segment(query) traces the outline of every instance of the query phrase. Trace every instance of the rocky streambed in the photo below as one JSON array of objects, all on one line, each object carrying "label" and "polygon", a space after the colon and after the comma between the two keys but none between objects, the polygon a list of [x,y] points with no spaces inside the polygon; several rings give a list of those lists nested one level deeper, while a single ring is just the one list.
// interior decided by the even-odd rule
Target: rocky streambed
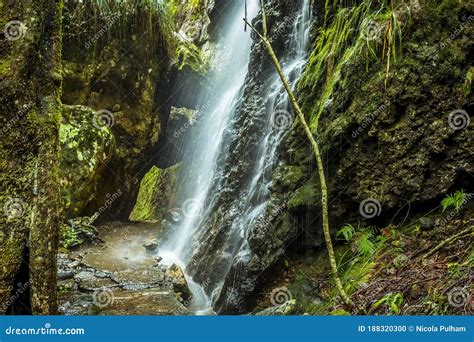
[{"label": "rocky streambed", "polygon": [[98,228],[100,238],[103,242],[93,245],[82,246],[77,249],[66,254],[58,254],[58,288],[60,300],[60,311],[66,315],[183,315],[194,314],[190,308],[191,294],[182,270],[176,264],[170,267],[160,264],[160,258],[156,256],[157,237],[160,233],[159,225],[150,223],[126,224],[115,223]]}]

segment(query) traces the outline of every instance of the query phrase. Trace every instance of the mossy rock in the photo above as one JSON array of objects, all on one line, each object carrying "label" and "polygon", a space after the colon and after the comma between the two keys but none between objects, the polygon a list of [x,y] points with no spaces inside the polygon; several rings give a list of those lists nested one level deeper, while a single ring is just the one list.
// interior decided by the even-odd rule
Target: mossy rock
[{"label": "mossy rock", "polygon": [[98,115],[91,108],[83,106],[72,106],[62,105],[63,121],[59,130],[61,149],[61,193],[66,216],[71,217],[79,216],[90,202],[94,199],[101,173],[101,169],[104,168],[104,163],[110,159],[114,152],[115,143],[114,138],[108,126],[104,125],[99,125]]},{"label": "mossy rock", "polygon": [[155,166],[154,165],[143,178],[140,184],[140,188],[136,202],[136,203],[129,217],[130,221],[160,221],[164,219],[167,210],[172,199],[174,186],[179,168],[179,164],[166,169],[160,169]]}]

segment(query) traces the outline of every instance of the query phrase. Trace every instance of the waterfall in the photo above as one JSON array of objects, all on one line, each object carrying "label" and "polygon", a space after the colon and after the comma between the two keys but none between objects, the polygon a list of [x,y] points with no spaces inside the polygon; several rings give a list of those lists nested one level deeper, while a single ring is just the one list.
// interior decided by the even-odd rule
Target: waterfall
[{"label": "waterfall", "polygon": [[[183,187],[181,191],[183,218],[176,230],[159,249],[165,263],[176,263],[185,268],[188,281],[193,292],[193,304],[200,313],[215,305],[220,296],[226,279],[233,277],[233,268],[237,264],[246,265],[252,254],[249,238],[257,227],[256,223],[263,216],[271,195],[272,174],[278,160],[278,148],[294,119],[288,97],[275,70],[262,82],[263,115],[254,119],[246,117],[244,96],[246,84],[253,76],[248,73],[252,44],[250,30],[244,31],[242,20],[245,10],[243,1],[235,1],[224,22],[223,33],[219,42],[219,63],[221,67],[212,77],[213,88],[199,95],[204,108],[202,121],[197,126],[198,134],[187,147],[182,167],[186,175],[182,177]],[[281,61],[283,70],[294,87],[299,79],[306,61],[309,45],[309,33],[311,17],[310,0],[297,1],[298,7],[294,16],[285,18],[284,25],[290,26],[291,38]],[[247,165],[235,163],[234,147],[237,141],[247,138],[253,140],[255,148],[248,152],[252,156]],[[258,13],[258,0],[249,0],[248,5],[248,17],[252,20]]]},{"label": "waterfall", "polygon": [[[222,20],[221,37],[217,45],[217,56],[214,61],[218,66],[211,76],[212,89],[194,95],[199,96],[200,108],[199,114],[203,118],[197,125],[198,133],[187,147],[183,167],[187,173],[183,178],[185,182],[180,194],[183,199],[182,209],[183,218],[176,230],[162,246],[159,251],[164,263],[175,263],[184,268],[188,263],[193,250],[192,243],[195,232],[205,216],[205,204],[211,195],[209,191],[213,183],[218,179],[216,163],[219,152],[222,148],[224,132],[228,127],[231,118],[241,95],[241,90],[247,76],[252,42],[249,30],[244,30],[243,18],[246,12],[249,19],[255,18],[259,9],[258,0],[249,0],[247,8],[243,1],[234,1],[226,10],[226,17]],[[200,286],[187,276],[194,298],[195,305],[204,310],[212,305]]]}]

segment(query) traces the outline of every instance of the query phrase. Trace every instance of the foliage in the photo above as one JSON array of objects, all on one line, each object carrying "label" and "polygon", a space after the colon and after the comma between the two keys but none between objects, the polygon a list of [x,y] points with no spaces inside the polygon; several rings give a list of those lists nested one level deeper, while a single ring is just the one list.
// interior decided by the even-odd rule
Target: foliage
[{"label": "foliage", "polygon": [[92,0],[84,3],[80,2],[67,2],[64,10],[65,24],[65,37],[71,39],[78,39],[80,47],[86,42],[92,46],[96,46],[102,42],[109,42],[112,38],[117,38],[124,44],[131,39],[139,38],[148,42],[148,45],[143,43],[141,47],[151,49],[159,43],[165,44],[167,53],[173,53],[176,42],[173,35],[174,29],[174,21],[165,4],[158,0],[131,0],[127,1],[109,0]]},{"label": "foliage", "polygon": [[65,224],[61,224],[59,234],[59,242],[60,246],[66,249],[76,246],[83,243],[83,242],[78,236],[77,232],[69,225]]},{"label": "foliage", "polygon": [[452,262],[454,263],[447,263],[447,266],[449,274],[454,278],[455,278],[459,277],[462,273],[462,265],[456,262]]},{"label": "foliage", "polygon": [[474,71],[474,67],[471,67],[467,72],[465,78],[465,82],[463,86],[463,92],[465,97],[469,96],[471,92],[473,76]]},{"label": "foliage", "polygon": [[426,314],[433,315],[446,315],[448,312],[448,308],[447,297],[441,293],[439,289],[436,288],[431,291],[428,294],[423,300],[423,304],[426,308]]},{"label": "foliage", "polygon": [[350,224],[345,224],[336,234],[337,237],[346,241],[349,242],[353,241],[353,245],[355,249],[359,254],[368,255],[372,255],[375,251],[375,246],[372,240],[375,238],[373,232],[369,228],[361,227],[356,228]]},{"label": "foliage", "polygon": [[341,236],[343,237],[345,241],[351,241],[355,233],[355,228],[351,224],[347,224],[341,228],[336,234],[336,236],[340,238]]},{"label": "foliage", "polygon": [[373,255],[375,251],[375,247],[373,242],[371,240],[373,237],[373,233],[367,230],[364,230],[358,234],[358,239],[357,237],[356,244],[358,253],[359,253],[366,256]]},{"label": "foliage", "polygon": [[[380,2],[366,1],[346,7],[338,1],[332,4],[335,9],[336,13],[328,25],[320,29],[311,55],[309,64],[299,84],[300,89],[306,88],[312,92],[320,94],[312,107],[310,115],[312,131],[316,133],[320,116],[327,104],[331,102],[333,92],[336,87],[343,86],[348,75],[347,69],[348,65],[360,57],[365,57],[367,67],[370,62],[385,62],[387,75],[391,64],[397,62],[401,51],[402,35],[401,26],[391,3],[384,1]],[[326,16],[328,16],[329,2],[326,2]],[[375,27],[375,32],[370,31]]]},{"label": "foliage", "polygon": [[58,294],[61,296],[67,295],[71,290],[72,289],[72,285],[68,283],[63,283],[58,286]]},{"label": "foliage", "polygon": [[457,191],[453,194],[449,195],[441,201],[442,209],[443,207],[443,212],[446,210],[451,207],[455,210],[457,211],[461,209],[464,203],[467,196],[467,194],[462,190],[458,191]]},{"label": "foliage", "polygon": [[388,313],[391,314],[395,313],[398,314],[403,303],[404,299],[402,294],[400,293],[389,293],[377,301],[371,306],[374,310],[382,305],[386,305],[388,309]]},{"label": "foliage", "polygon": [[176,58],[178,62],[178,69],[180,70],[187,66],[191,67],[195,71],[201,74],[203,74],[210,68],[209,61],[206,57],[204,51],[192,43],[181,43],[176,50]]}]

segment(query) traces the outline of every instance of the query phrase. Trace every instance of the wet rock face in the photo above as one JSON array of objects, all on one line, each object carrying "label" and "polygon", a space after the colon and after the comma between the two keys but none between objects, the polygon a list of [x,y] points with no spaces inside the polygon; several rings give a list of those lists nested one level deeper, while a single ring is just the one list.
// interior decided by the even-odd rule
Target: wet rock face
[{"label": "wet rock face", "polygon": [[[382,223],[391,219],[401,207],[401,218],[435,202],[447,192],[462,188],[472,192],[473,153],[472,126],[457,130],[449,124],[449,113],[456,110],[472,111],[472,95],[465,95],[466,74],[469,69],[469,41],[473,36],[472,25],[452,42],[449,49],[439,49],[439,41],[431,33],[439,31],[442,37],[448,37],[459,25],[466,6],[447,1],[436,9],[427,5],[417,10],[413,23],[403,41],[404,52],[395,65],[391,60],[389,76],[386,81],[386,65],[372,65],[367,71],[365,58],[355,57],[342,70],[345,82],[336,85],[331,100],[326,102],[320,120],[318,137],[325,157],[330,194],[331,229],[335,230],[347,222],[366,221],[362,224]],[[189,271],[198,282],[204,283],[209,294],[224,275],[212,270],[230,268],[222,290],[215,302],[215,309],[222,313],[243,313],[251,306],[252,296],[266,272],[275,264],[291,244],[300,251],[323,246],[319,212],[319,185],[311,150],[298,124],[280,147],[280,162],[273,174],[272,198],[261,226],[252,228],[248,241],[251,247],[251,255],[230,261],[228,257],[232,251],[223,247],[230,236],[230,225],[239,219],[242,207],[232,201],[241,196],[242,202],[252,201],[240,192],[247,184],[255,156],[257,138],[263,121],[263,84],[272,68],[259,48],[255,47],[239,113],[236,117],[226,158],[221,158],[225,180],[213,191],[220,191],[220,196],[213,205],[213,211],[198,239],[205,248],[199,249],[190,262]],[[320,87],[298,87],[299,99],[305,113],[312,114],[324,87],[324,81]],[[370,197],[380,202],[382,215],[368,221],[359,214],[359,204]],[[288,13],[283,2],[268,17],[272,25],[278,25],[276,18]],[[276,36],[273,43],[280,54],[289,36],[282,34]],[[452,13],[448,19],[449,25],[444,25],[444,10]],[[316,20],[315,29],[323,23],[320,16]],[[402,209],[409,202],[410,209]]]},{"label": "wet rock face", "polygon": [[[169,109],[165,106],[155,111],[155,104],[163,103],[166,96],[166,90],[160,88],[166,84],[166,76],[159,70],[157,65],[153,65],[148,62],[139,63],[135,62],[144,58],[144,56],[119,57],[119,45],[104,51],[103,61],[98,61],[94,64],[88,64],[65,62],[65,88],[63,102],[70,104],[79,104],[88,106],[98,113],[95,120],[103,120],[113,134],[115,142],[115,152],[112,158],[102,163],[102,173],[100,177],[101,191],[94,194],[98,202],[84,209],[83,214],[92,215],[92,211],[104,205],[106,201],[105,195],[114,193],[120,190],[125,195],[115,202],[110,209],[116,218],[121,218],[131,210],[130,205],[137,193],[142,169],[149,159],[149,155],[158,141],[161,131],[161,122]],[[84,74],[91,73],[90,78],[84,79]],[[78,92],[71,89],[76,87],[82,90]],[[137,45],[136,49],[143,48]]]},{"label": "wet rock face", "polygon": [[[80,105],[89,107],[97,113],[93,122],[101,122],[108,127],[114,138],[115,142],[113,155],[106,161],[102,160],[100,173],[96,174],[96,184],[100,184],[100,190],[89,192],[96,200],[85,206],[78,205],[80,214],[91,216],[101,207],[106,207],[99,220],[127,219],[137,195],[141,178],[152,164],[147,164],[153,155],[158,155],[157,144],[169,114],[169,74],[171,61],[169,48],[167,45],[165,28],[160,26],[161,20],[154,20],[160,15],[139,6],[131,11],[117,10],[111,14],[95,12],[86,6],[78,7],[73,3],[67,3],[65,9],[65,17],[63,63],[63,71],[64,77],[62,103],[69,105]],[[76,11],[86,18],[91,15],[97,23],[88,28],[74,20]],[[119,189],[122,195],[107,205],[107,195],[115,194]],[[137,18],[149,17],[143,25],[135,25]]]},{"label": "wet rock face", "polygon": [[[274,74],[274,68],[257,41],[252,50],[249,72],[243,91],[243,98],[232,123],[233,128],[227,131],[223,141],[228,143],[218,161],[221,168],[218,172],[225,175],[222,183],[213,185],[212,193],[219,193],[218,197],[212,205],[211,214],[202,225],[199,236],[196,241],[197,250],[188,265],[188,270],[195,280],[203,285],[210,296],[214,289],[224,282],[221,293],[214,293],[215,310],[221,313],[243,313],[248,309],[252,300],[251,295],[255,290],[263,273],[279,259],[284,251],[285,244],[293,238],[297,229],[289,224],[290,216],[271,214],[284,206],[283,196],[275,196],[268,207],[265,215],[247,229],[252,232],[246,237],[233,236],[232,225],[238,224],[243,212],[247,211],[249,205],[254,205],[259,199],[251,197],[248,192],[259,151],[259,142],[263,140],[267,119],[268,91],[265,87],[270,76]],[[291,16],[299,8],[287,2],[275,1],[268,13],[268,22],[272,39],[278,54],[283,56],[288,40],[288,35],[292,28],[288,21],[280,20],[284,16]],[[251,251],[249,255],[240,254],[236,247],[244,237],[249,242]],[[267,174],[271,176],[270,160]],[[256,22],[257,27],[262,23]]]},{"label": "wet rock face", "polygon": [[[113,13],[102,12],[93,6],[88,7],[72,3],[65,4],[65,15],[63,46],[63,89],[62,102],[67,105],[88,107],[97,113],[93,120],[107,124],[115,142],[113,154],[106,160],[101,161],[101,169],[94,174],[95,182],[92,186],[100,185],[100,189],[91,189],[89,194],[94,200],[80,199],[73,211],[74,215],[92,216],[98,209],[104,208],[98,221],[127,220],[137,197],[141,180],[153,164],[165,169],[177,163],[182,156],[177,155],[168,139],[175,129],[174,124],[181,124],[177,115],[169,118],[171,107],[177,101],[178,91],[172,87],[181,76],[204,80],[203,75],[197,75],[205,64],[202,57],[212,53],[203,47],[209,40],[210,13],[214,7],[214,0],[189,1],[173,0],[170,4],[170,9],[154,11],[141,6],[126,10],[118,6]],[[86,19],[90,17],[94,24],[83,25],[90,20],[76,20],[78,12]],[[110,201],[107,195],[112,196],[120,190],[120,196]],[[173,26],[161,25],[167,20],[173,20]]]},{"label": "wet rock face", "polygon": [[[412,215],[425,206],[431,206],[448,193],[463,188],[468,192],[473,190],[474,151],[472,136],[472,124],[468,126],[468,116],[472,114],[473,97],[465,92],[466,74],[471,67],[470,58],[472,51],[469,41],[473,39],[474,31],[472,25],[466,26],[462,34],[452,40],[448,38],[467,18],[465,5],[446,2],[436,7],[426,4],[413,15],[411,27],[406,26],[407,34],[403,36],[403,54],[397,58],[399,62],[391,64],[388,77],[383,69],[387,65],[372,64],[367,72],[364,58],[355,58],[342,69],[345,81],[338,84],[322,112],[319,127],[320,142],[326,156],[330,194],[332,229],[338,229],[343,223],[362,221],[366,224],[376,223],[385,224],[395,217],[394,223],[400,223],[407,214]],[[286,141],[287,165],[278,170],[277,177],[286,177],[292,168],[300,168],[307,175],[314,173],[312,163],[307,157],[311,153],[298,127]],[[310,194],[317,193],[317,181],[312,179],[302,184],[298,181],[293,188],[299,195],[290,205],[296,217],[318,209],[318,197]],[[318,87],[304,86],[299,88],[304,113],[313,113],[322,90]],[[370,197],[380,203],[381,214],[371,219],[364,218],[359,212],[359,204]],[[455,128],[449,116],[457,112],[464,118],[464,128]],[[444,49],[439,38],[443,42],[451,42]],[[438,38],[434,38],[431,32],[439,32]],[[440,13],[451,13],[446,17]],[[306,153],[295,152],[295,148]],[[312,186],[316,190],[308,191]]]}]

